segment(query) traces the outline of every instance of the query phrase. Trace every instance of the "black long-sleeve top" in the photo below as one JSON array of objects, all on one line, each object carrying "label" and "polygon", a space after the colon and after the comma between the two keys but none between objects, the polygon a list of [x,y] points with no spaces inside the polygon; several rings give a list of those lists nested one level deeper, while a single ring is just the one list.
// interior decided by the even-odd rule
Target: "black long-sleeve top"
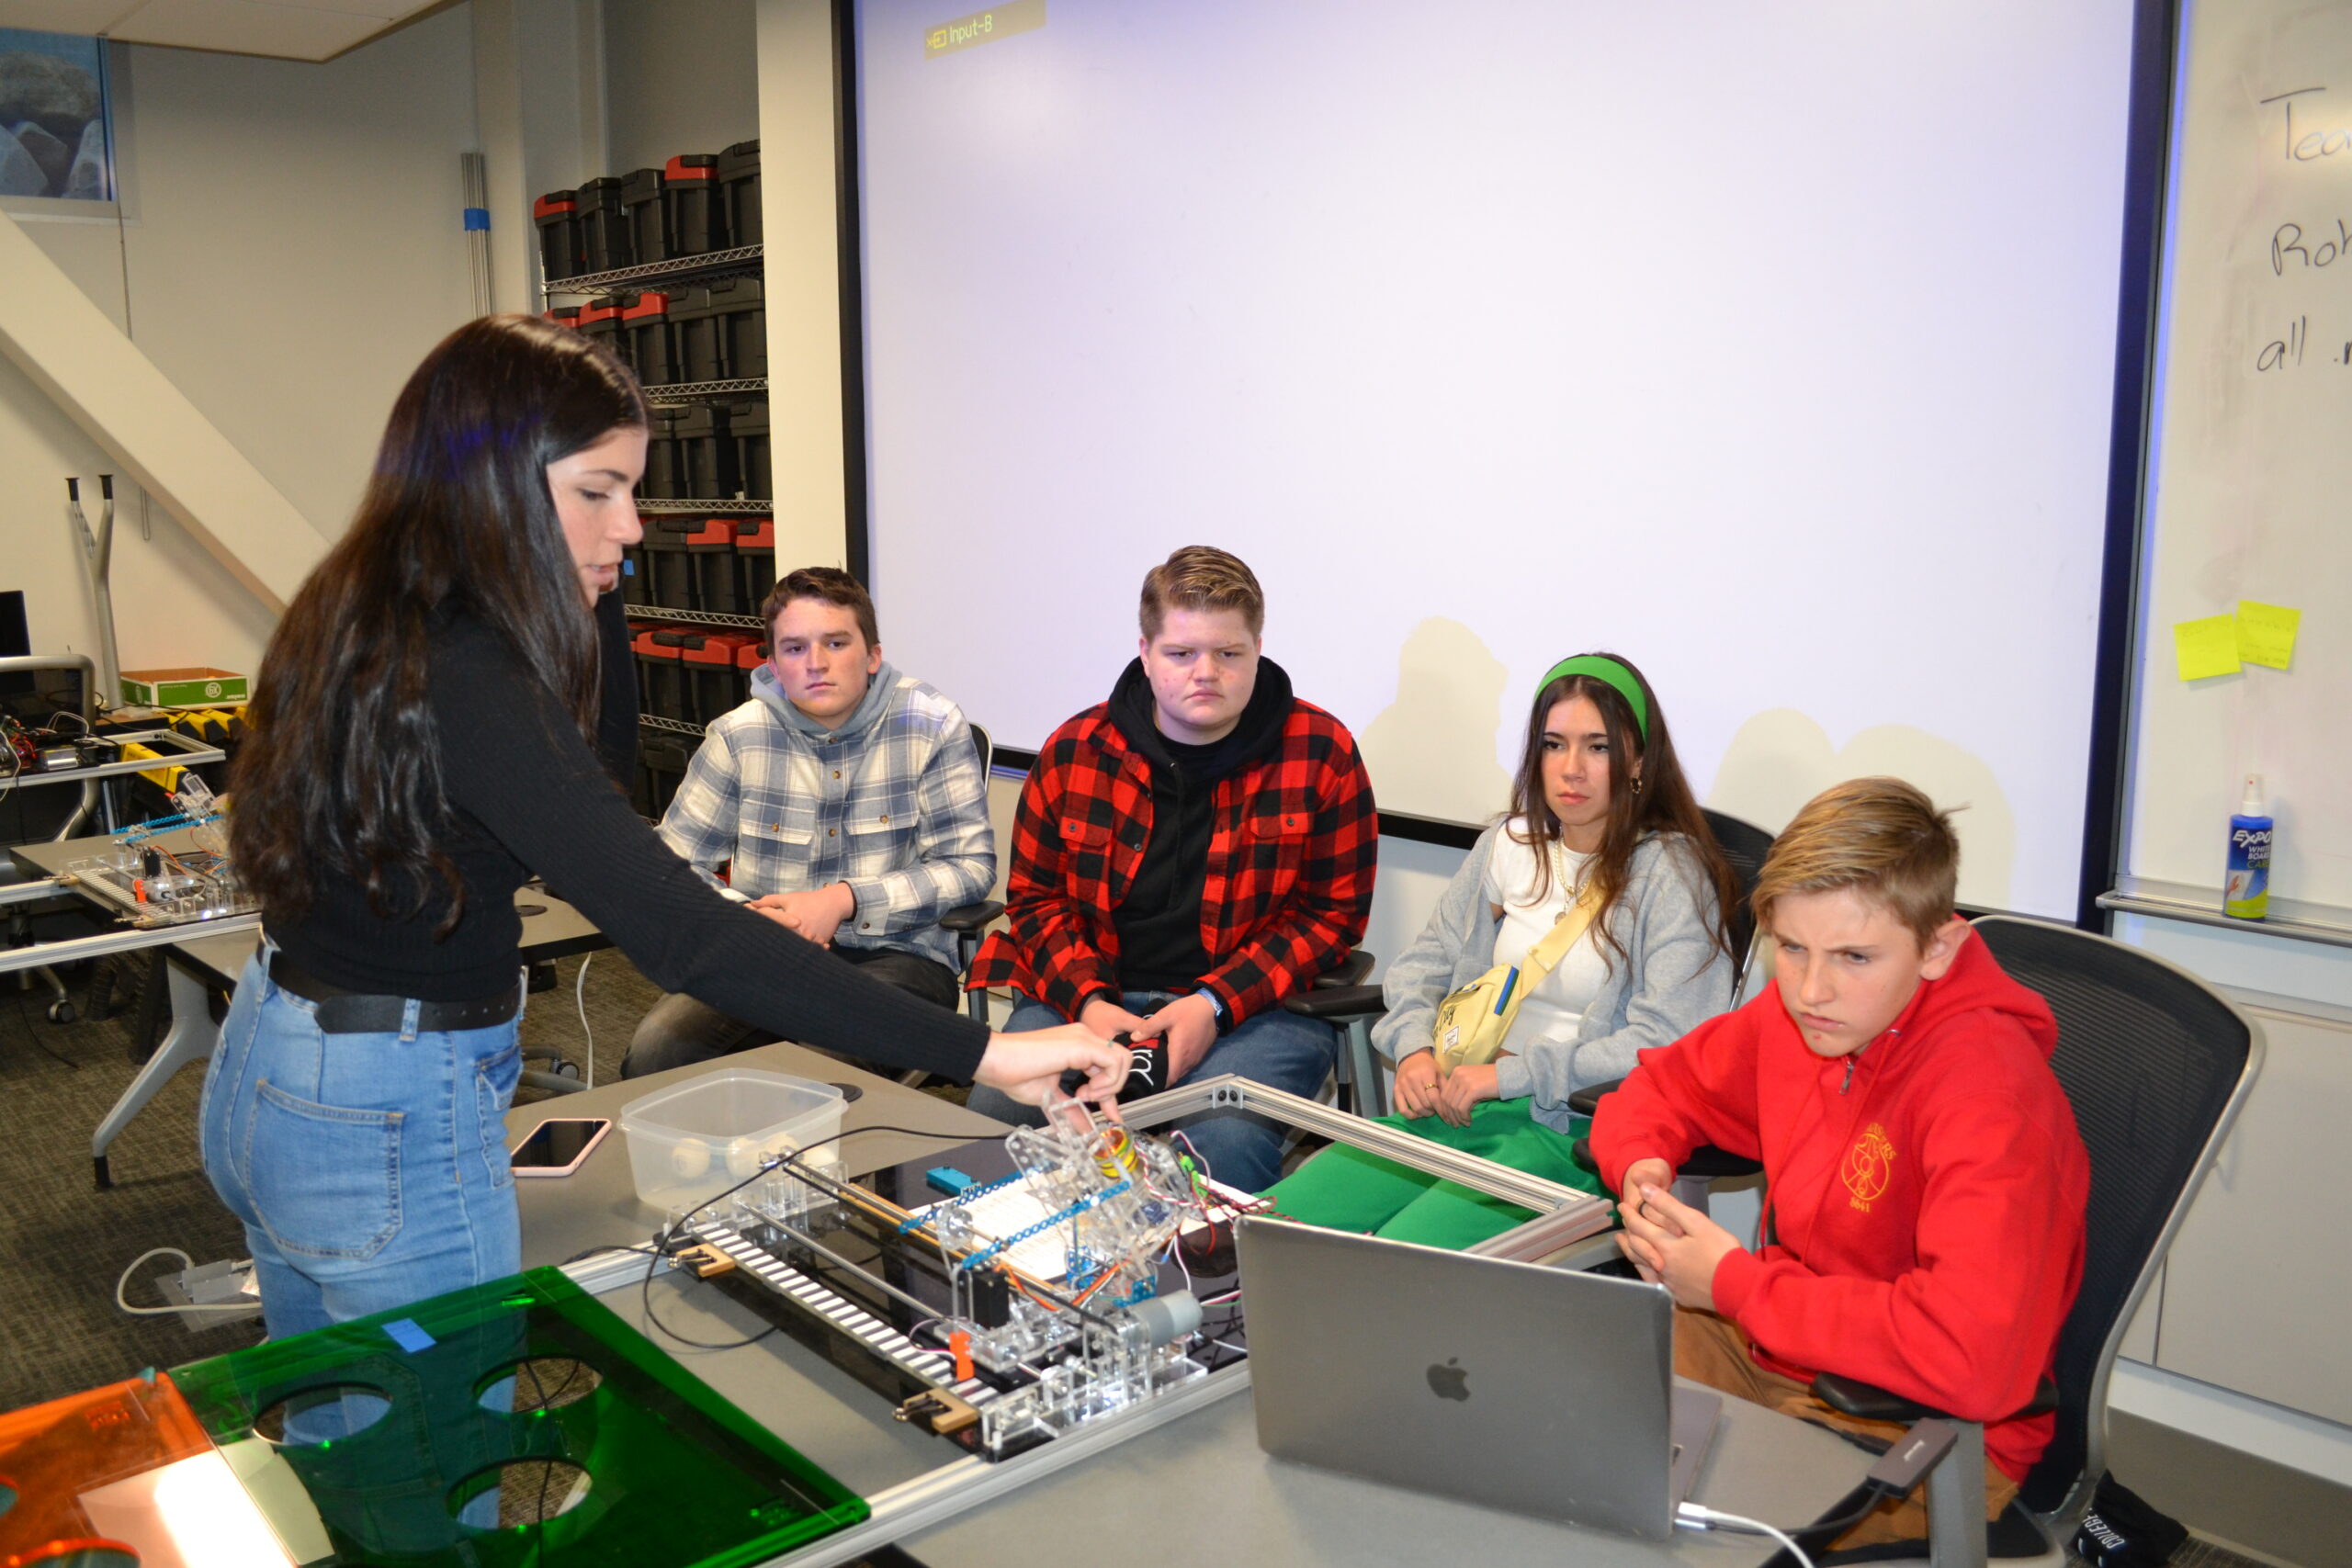
[{"label": "black long-sleeve top", "polygon": [[357,992],[452,1001],[489,997],[516,984],[521,923],[513,895],[534,874],[589,916],[652,982],[797,1041],[967,1079],[987,1046],[988,1032],[978,1022],[869,978],[765,917],[719,897],[661,842],[616,784],[635,771],[637,694],[621,595],[612,592],[597,607],[603,699],[594,750],[550,691],[518,662],[494,630],[463,611],[446,614],[437,625],[428,689],[456,829],[440,846],[456,862],[466,889],[462,916],[446,938],[435,939],[449,900],[436,879],[413,916],[398,897],[389,916],[375,912],[358,878],[323,876],[299,918],[266,912],[265,926],[295,964],[332,985]]}]

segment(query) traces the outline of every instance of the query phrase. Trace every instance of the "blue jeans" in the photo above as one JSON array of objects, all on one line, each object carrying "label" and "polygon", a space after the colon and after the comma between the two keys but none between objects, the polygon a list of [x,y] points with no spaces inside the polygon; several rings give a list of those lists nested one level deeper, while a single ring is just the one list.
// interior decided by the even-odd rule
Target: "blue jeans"
[{"label": "blue jeans", "polygon": [[[1217,1040],[1185,1080],[1231,1074],[1308,1099],[1317,1095],[1334,1065],[1337,1036],[1331,1025],[1276,1007],[1250,1018]],[[1184,1131],[1220,1183],[1257,1194],[1279,1179],[1284,1129],[1271,1121],[1232,1111],[1209,1111],[1179,1119],[1169,1125]],[[975,1086],[969,1100],[970,1109],[1006,1122],[1033,1125],[1042,1123],[1041,1112],[985,1086]],[[1069,1021],[1054,1008],[1016,993],[1014,1009],[1003,1028],[1007,1033],[1050,1028]],[[1138,1016],[1148,1016],[1179,993],[1123,992],[1119,1005]]]},{"label": "blue jeans", "polygon": [[278,988],[266,974],[266,943],[243,970],[206,1077],[199,1116],[203,1166],[218,1195],[244,1225],[269,1334],[276,1339],[363,1316],[520,1271],[519,1220],[503,1122],[519,1078],[519,1017],[499,1025],[464,1031],[324,1034],[311,1002]]}]

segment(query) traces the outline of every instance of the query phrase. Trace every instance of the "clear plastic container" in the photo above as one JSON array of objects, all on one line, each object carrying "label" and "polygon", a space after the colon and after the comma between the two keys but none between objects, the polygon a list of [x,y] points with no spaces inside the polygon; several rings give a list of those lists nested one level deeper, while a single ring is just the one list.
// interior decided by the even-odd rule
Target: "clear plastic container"
[{"label": "clear plastic container", "polygon": [[619,1121],[629,1152],[635,1186],[641,1201],[666,1212],[695,1207],[758,1174],[764,1157],[822,1145],[811,1157],[831,1164],[846,1101],[840,1089],[828,1084],[773,1072],[737,1068],[714,1072],[630,1102],[622,1109]]}]

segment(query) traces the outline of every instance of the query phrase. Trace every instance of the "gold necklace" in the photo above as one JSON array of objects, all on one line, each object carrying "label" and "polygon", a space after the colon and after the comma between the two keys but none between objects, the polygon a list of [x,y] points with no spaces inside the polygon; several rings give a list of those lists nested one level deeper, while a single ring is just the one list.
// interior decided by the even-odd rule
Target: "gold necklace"
[{"label": "gold necklace", "polygon": [[1581,897],[1586,884],[1582,871],[1589,869],[1591,856],[1584,856],[1584,865],[1574,879],[1570,878],[1567,867],[1567,856],[1569,852],[1563,842],[1555,840],[1552,845],[1555,879],[1566,890],[1566,903],[1571,905]]}]

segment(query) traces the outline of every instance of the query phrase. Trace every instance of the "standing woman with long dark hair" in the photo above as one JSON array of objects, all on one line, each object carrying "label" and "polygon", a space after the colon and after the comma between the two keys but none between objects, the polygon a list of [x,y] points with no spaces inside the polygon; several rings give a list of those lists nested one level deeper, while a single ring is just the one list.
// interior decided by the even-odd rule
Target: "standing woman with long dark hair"
[{"label": "standing woman with long dark hair", "polygon": [[515,890],[534,874],[583,910],[656,984],[810,1043],[994,1085],[1033,1101],[1073,1066],[1089,1072],[1088,1099],[1114,1093],[1127,1057],[1079,1026],[1008,1037],[865,977],[795,933],[708,888],[636,817],[618,782],[633,772],[637,701],[617,577],[623,548],[641,536],[632,492],[646,460],[647,409],[631,373],[578,333],[535,318],[505,315],[470,322],[435,348],[399,396],[357,517],[300,592],[269,645],[235,777],[232,835],[240,873],[262,897],[266,942],[242,977],[206,1082],[200,1122],[207,1174],[246,1230],[270,1333],[288,1336],[516,1271],[520,1232],[502,1123],[518,1077],[521,976]]}]

